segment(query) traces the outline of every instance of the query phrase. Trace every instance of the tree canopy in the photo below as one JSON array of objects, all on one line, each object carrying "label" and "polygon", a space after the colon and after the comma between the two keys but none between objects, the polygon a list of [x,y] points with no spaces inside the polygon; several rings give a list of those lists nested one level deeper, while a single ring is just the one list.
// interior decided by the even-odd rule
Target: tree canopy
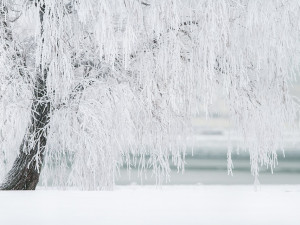
[{"label": "tree canopy", "polygon": [[[38,171],[43,167],[42,175],[44,182],[51,178],[57,186],[72,185],[87,189],[100,189],[112,186],[119,167],[125,164],[129,167],[136,166],[142,171],[151,168],[159,183],[169,176],[170,159],[179,170],[184,169],[184,158],[189,130],[189,120],[203,110],[208,114],[215,92],[220,90],[230,110],[231,120],[244,142],[242,146],[250,152],[251,172],[257,179],[261,165],[273,168],[277,162],[277,150],[282,148],[283,131],[287,128],[295,128],[300,102],[289,93],[289,86],[299,74],[300,52],[300,2],[296,0],[146,0],[0,0],[0,39],[0,165],[2,177],[7,173],[20,153],[29,154],[31,147],[38,147],[30,163]],[[47,107],[49,120],[32,130],[28,124],[34,123]],[[232,172],[231,148],[228,152],[228,170]],[[40,154],[45,155],[45,160],[40,160]],[[41,145],[41,137],[46,144]],[[44,108],[36,110],[42,104]]]}]

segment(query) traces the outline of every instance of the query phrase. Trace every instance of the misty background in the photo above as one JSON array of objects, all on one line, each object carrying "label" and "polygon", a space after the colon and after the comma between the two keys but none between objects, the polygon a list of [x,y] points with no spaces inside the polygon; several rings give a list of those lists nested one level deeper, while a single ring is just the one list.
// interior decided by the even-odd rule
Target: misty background
[{"label": "misty background", "polygon": [[[171,185],[200,185],[217,184],[227,185],[250,184],[254,184],[254,178],[251,173],[249,153],[238,147],[238,144],[241,139],[234,132],[229,120],[229,113],[225,103],[220,94],[216,96],[216,100],[212,108],[209,119],[204,112],[192,120],[193,137],[190,137],[194,147],[187,150],[185,169],[183,173],[176,168],[171,166],[172,170],[170,179],[163,184]],[[278,157],[278,164],[272,172],[270,168],[261,167],[259,178],[260,184],[300,184],[300,131],[286,131],[284,139],[284,153],[281,149],[277,151]],[[120,173],[116,181],[116,185],[133,185],[137,184],[156,185],[155,176],[151,174],[151,171],[143,175],[142,180],[137,169],[133,168],[128,172],[127,167],[121,168]],[[227,152],[229,144],[232,148],[232,158],[234,166],[233,175],[228,175],[227,166]],[[298,81],[290,86],[291,93],[296,97],[300,98],[300,82]]]}]

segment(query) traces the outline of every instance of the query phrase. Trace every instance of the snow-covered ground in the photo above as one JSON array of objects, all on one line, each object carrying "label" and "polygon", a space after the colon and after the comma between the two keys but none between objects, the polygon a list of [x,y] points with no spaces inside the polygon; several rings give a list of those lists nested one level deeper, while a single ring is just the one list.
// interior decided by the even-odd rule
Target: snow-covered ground
[{"label": "snow-covered ground", "polygon": [[126,225],[188,225],[192,224],[199,225],[272,225],[300,225],[300,219],[299,207],[300,201],[300,186],[261,186],[259,191],[255,192],[253,186],[212,186],[201,185],[197,186],[165,186],[158,188],[151,186],[117,186],[114,191],[91,192],[73,191],[40,190],[32,192],[0,192],[0,225],[69,225],[103,225],[107,224]]}]

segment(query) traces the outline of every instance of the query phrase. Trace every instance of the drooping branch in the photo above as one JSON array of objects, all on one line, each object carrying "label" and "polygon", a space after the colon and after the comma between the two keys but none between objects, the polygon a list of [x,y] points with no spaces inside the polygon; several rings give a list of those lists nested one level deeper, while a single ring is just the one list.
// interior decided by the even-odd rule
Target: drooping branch
[{"label": "drooping branch", "polygon": [[[141,169],[149,165],[158,177],[168,174],[170,154],[174,159],[174,163],[179,169],[183,164],[184,148],[174,148],[184,124],[191,116],[197,115],[202,108],[207,112],[215,91],[223,92],[240,134],[248,138],[246,146],[250,150],[253,175],[257,174],[259,165],[272,165],[275,161],[270,157],[278,147],[283,125],[291,122],[295,115],[287,87],[289,70],[299,62],[298,40],[299,8],[296,0],[289,1],[279,8],[276,1],[247,2],[240,5],[231,1],[208,1],[202,4],[177,0],[159,1],[80,0],[72,1],[53,0],[49,1],[30,0],[37,9],[32,11],[44,26],[36,39],[35,52],[26,56],[26,60],[36,59],[33,67],[37,72],[37,78],[48,82],[32,83],[32,87],[43,96],[34,96],[31,115],[34,119],[49,121],[51,116],[51,131],[48,135],[49,122],[43,123],[33,133],[27,132],[28,145],[23,144],[33,155],[27,154],[28,158],[36,156],[38,160],[26,164],[35,166],[39,169],[41,165],[43,148],[38,152],[29,144],[37,142],[40,135],[48,136],[47,142],[49,161],[45,161],[46,172],[53,172],[53,159],[58,167],[59,172],[71,164],[63,165],[64,161],[59,156],[72,155],[72,174],[56,180],[58,185],[67,180],[74,184],[94,189],[112,184],[115,170],[124,162],[131,166],[130,155],[141,156]],[[2,38],[2,43],[10,44],[11,40]],[[146,154],[152,155],[146,164],[145,159]],[[2,93],[9,82],[4,81]],[[38,31],[28,34],[32,38]],[[10,61],[19,59],[9,56]],[[46,112],[37,113],[41,109]],[[8,52],[3,51],[3,57]]]}]

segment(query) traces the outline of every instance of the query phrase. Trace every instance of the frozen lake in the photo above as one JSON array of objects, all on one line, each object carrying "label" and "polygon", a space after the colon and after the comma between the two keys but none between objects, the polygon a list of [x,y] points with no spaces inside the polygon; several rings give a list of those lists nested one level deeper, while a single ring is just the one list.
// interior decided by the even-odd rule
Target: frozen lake
[{"label": "frozen lake", "polygon": [[[233,154],[232,156],[234,165],[233,176],[227,174],[227,151],[226,147],[218,148],[214,146],[211,148],[207,147],[196,149],[193,156],[189,154],[187,155],[186,160],[185,170],[183,174],[181,172],[177,172],[176,168],[172,168],[170,179],[170,182],[165,183],[169,185],[195,185],[199,184],[210,185],[230,185],[253,184],[254,179],[251,173],[249,158],[249,154],[241,151],[239,155]],[[285,150],[285,157],[280,153],[278,153],[278,159],[279,163],[272,174],[270,170],[263,167],[261,169],[259,179],[262,184],[273,184],[277,185],[284,184],[300,184],[300,149],[290,149]],[[138,184],[142,183],[148,185],[155,184],[155,180],[151,173],[152,172],[146,173],[147,179],[143,179],[143,183],[138,176],[138,171],[133,168],[129,177],[126,169],[121,170],[121,174],[116,181],[118,185]]]},{"label": "frozen lake", "polygon": [[[227,147],[229,143],[228,134],[228,129],[223,128],[229,125],[227,119],[221,118],[210,121],[198,119],[195,123],[194,132],[194,146],[193,155],[191,151],[187,152],[185,168],[184,174],[180,173],[173,167],[168,185],[195,185],[199,184],[210,185],[250,185],[254,183],[254,179],[251,174],[249,153],[242,150],[237,154],[235,150],[237,143],[242,140],[236,135],[231,135],[231,142],[234,150],[232,156],[234,167],[232,176],[227,176]],[[284,141],[285,157],[278,149],[278,163],[272,175],[271,170],[264,167],[261,168],[259,178],[261,184],[275,185],[296,184],[300,184],[300,132],[286,133]],[[115,181],[118,185],[141,184],[151,185],[155,184],[155,180],[151,173],[146,173],[147,179],[143,179],[143,183],[138,176],[138,171],[133,168],[129,177],[126,169],[121,170],[120,177]],[[216,123],[211,126],[211,122]],[[220,128],[220,124],[224,127]]]}]

